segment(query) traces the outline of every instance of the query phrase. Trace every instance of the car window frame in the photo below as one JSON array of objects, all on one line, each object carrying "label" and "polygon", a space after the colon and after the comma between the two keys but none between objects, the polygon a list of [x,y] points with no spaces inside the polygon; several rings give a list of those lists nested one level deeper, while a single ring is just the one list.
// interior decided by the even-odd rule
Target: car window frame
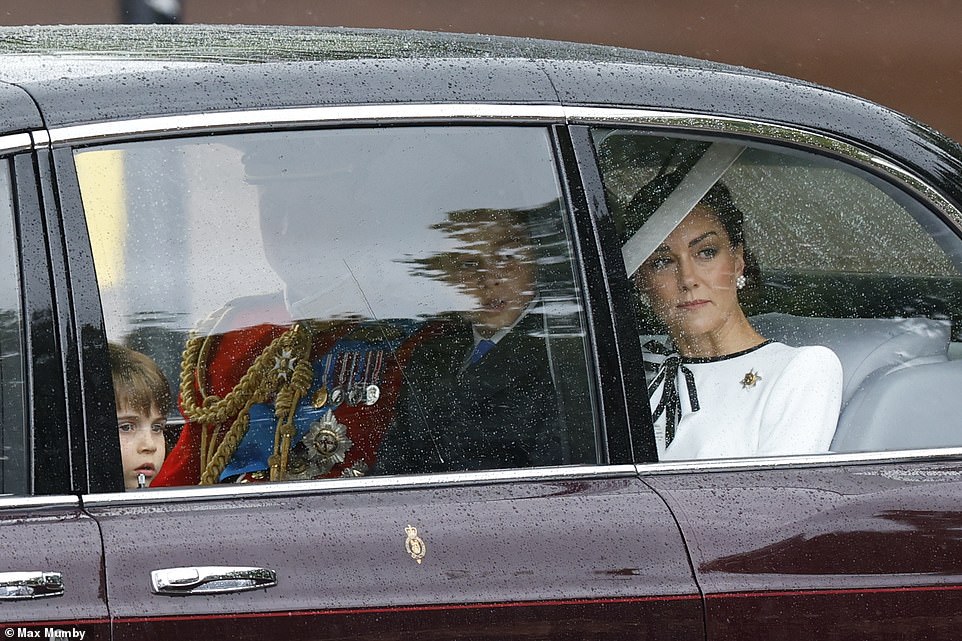
[{"label": "car window frame", "polygon": [[67,495],[77,490],[74,480],[77,467],[71,444],[71,429],[66,407],[66,380],[61,348],[63,337],[60,320],[64,312],[60,309],[56,291],[62,296],[67,283],[53,265],[54,257],[59,253],[57,223],[49,219],[50,183],[37,151],[38,141],[44,140],[43,132],[5,135],[0,140],[0,153],[11,169],[11,186],[14,203],[14,224],[19,262],[24,374],[26,457],[29,478],[27,496]]},{"label": "car window frame", "polygon": [[[957,237],[962,238],[962,211],[952,200],[915,171],[871,148],[821,132],[781,124],[743,118],[653,109],[598,107],[571,107],[567,112],[570,128],[574,131],[583,130],[577,150],[579,163],[598,166],[590,131],[595,128],[632,129],[655,136],[693,136],[733,142],[752,142],[812,152],[857,168],[861,172],[885,184],[887,193],[894,191],[933,212]],[[830,452],[812,455],[681,461],[658,461],[652,448],[635,449],[636,467],[639,475],[803,467],[836,466],[843,464],[871,464],[903,461],[938,460],[957,460],[962,458],[962,446],[957,447],[875,452]],[[628,278],[621,253],[611,250],[606,253],[605,265],[610,281],[627,283]],[[604,191],[599,181],[590,200],[599,211],[597,216],[603,226],[611,226],[609,233],[615,239],[613,223],[608,212]],[[616,300],[613,312],[633,319],[634,304],[630,296]],[[639,416],[632,416],[632,426],[651,425],[647,401]],[[619,348],[642,357],[636,334]],[[643,443],[633,426],[634,443]]]},{"label": "car window frame", "polygon": [[[100,443],[116,434],[115,421],[103,418],[114,416],[112,386],[107,362],[103,315],[73,156],[77,150],[102,144],[221,134],[313,128],[404,125],[429,126],[490,125],[541,127],[548,134],[565,208],[565,224],[570,233],[575,284],[583,301],[589,372],[595,404],[595,433],[600,445],[598,469],[630,465],[633,461],[621,379],[602,374],[608,367],[606,363],[618,360],[616,333],[611,329],[610,296],[604,283],[605,273],[597,253],[596,230],[585,199],[562,111],[556,106],[466,104],[462,105],[424,105],[336,107],[251,111],[152,118],[51,129],[50,142],[62,215],[73,232],[74,250],[68,254],[74,289],[94,294],[74,300],[77,316],[87,319],[87,328],[97,327],[78,355],[81,385],[86,392],[83,416],[87,443]],[[118,492],[124,484],[104,468],[120,469],[119,449],[88,447],[87,452],[87,493],[94,494]],[[540,477],[548,468],[531,468],[533,477]],[[510,479],[526,470],[505,470]],[[98,448],[104,452],[98,459],[93,455]],[[414,475],[423,478],[437,475]]]},{"label": "car window frame", "polygon": [[[25,272],[35,282],[30,270],[24,268],[22,243],[29,246],[31,240],[23,238],[18,226],[22,218],[30,219],[31,206],[29,193],[24,193],[23,215],[18,211],[19,191],[36,193],[35,181],[30,180],[31,176],[15,170],[18,154],[29,148],[29,139],[22,136],[0,136],[0,158],[7,188],[4,197],[9,200],[5,208],[8,213],[2,223],[5,231],[9,235],[7,248],[12,250],[11,258],[15,264],[3,266],[14,271],[9,275],[15,282],[15,290],[12,298],[9,302],[17,316],[16,339],[19,345],[16,354],[18,371],[4,373],[19,376],[21,380],[19,396],[19,425],[11,425],[13,417],[7,417],[7,393],[4,389],[4,406],[3,445],[7,462],[15,459],[10,473],[3,465],[3,496],[17,497],[30,496],[33,484],[33,459],[29,446],[31,441],[33,408],[30,395],[30,369],[28,361],[28,336],[32,337],[30,317],[26,315],[25,301],[32,300],[39,287],[31,287],[31,282],[25,282]],[[9,448],[18,446],[20,450],[9,455]],[[22,487],[6,487],[9,480]],[[4,387],[17,381],[8,381],[5,376],[3,381]],[[34,328],[40,333],[42,324]],[[19,177],[23,184],[18,183]]]}]

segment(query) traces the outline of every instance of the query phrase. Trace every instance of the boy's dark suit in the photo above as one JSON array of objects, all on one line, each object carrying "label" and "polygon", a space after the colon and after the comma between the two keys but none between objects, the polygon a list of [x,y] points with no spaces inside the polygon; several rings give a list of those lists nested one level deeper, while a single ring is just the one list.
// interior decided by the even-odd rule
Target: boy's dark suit
[{"label": "boy's dark suit", "polygon": [[399,399],[394,420],[379,449],[374,474],[398,474],[528,467],[563,463],[558,402],[551,376],[540,313],[529,313],[480,360],[472,365],[463,365],[474,344],[471,324],[461,319],[442,321],[439,337],[420,345],[405,369],[403,391]]}]

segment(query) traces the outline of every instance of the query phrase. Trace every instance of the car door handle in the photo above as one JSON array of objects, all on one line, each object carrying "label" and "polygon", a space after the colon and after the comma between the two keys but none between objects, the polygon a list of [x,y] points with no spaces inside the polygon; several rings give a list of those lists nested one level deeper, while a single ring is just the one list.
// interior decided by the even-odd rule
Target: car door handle
[{"label": "car door handle", "polygon": [[215,566],[181,567],[155,570],[151,572],[152,589],[155,594],[180,596],[221,594],[273,587],[277,584],[276,573],[271,569],[249,567]]},{"label": "car door handle", "polygon": [[0,600],[33,599],[60,596],[65,592],[61,573],[57,572],[29,571],[31,572],[0,572]]}]

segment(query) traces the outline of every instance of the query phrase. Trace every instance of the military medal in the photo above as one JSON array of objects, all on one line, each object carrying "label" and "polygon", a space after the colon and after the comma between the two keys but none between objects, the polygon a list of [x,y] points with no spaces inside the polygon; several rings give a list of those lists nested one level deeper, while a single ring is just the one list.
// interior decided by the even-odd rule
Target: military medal
[{"label": "military medal", "polygon": [[356,384],[357,385],[352,385],[347,395],[347,403],[351,406],[357,406],[361,401],[364,395],[364,389],[362,385]]},{"label": "military medal", "polygon": [[320,409],[324,407],[328,400],[329,396],[328,388],[330,377],[330,371],[334,364],[334,355],[330,353],[325,356],[322,366],[321,380],[319,388],[315,393],[312,399],[312,406],[316,409]]},{"label": "military medal", "polygon": [[351,406],[358,406],[364,397],[364,388],[363,384],[357,380],[366,376],[370,360],[370,352],[364,353],[365,361],[358,371],[356,365],[360,357],[360,353],[355,353],[355,367],[352,367],[350,379],[351,383],[347,393],[347,403]]},{"label": "military medal", "polygon": [[297,359],[294,357],[291,349],[285,349],[275,356],[274,370],[278,379],[286,381],[290,380],[290,376],[292,375],[295,368]]},{"label": "military medal", "polygon": [[753,369],[746,373],[740,383],[743,389],[754,388],[757,382],[763,378]]},{"label": "military medal", "polygon": [[[329,399],[332,407],[337,407],[346,400],[345,398],[347,375],[348,359],[352,360],[356,359],[356,353],[342,353],[338,358],[340,365],[335,386],[330,392]],[[337,368],[335,362],[335,370]]]},{"label": "military medal", "polygon": [[371,406],[377,403],[380,398],[381,392],[378,383],[381,369],[383,365],[383,360],[384,354],[383,350],[379,350],[375,358],[374,368],[369,380],[366,378],[366,385],[364,389],[364,405]]},{"label": "military medal", "polygon": [[375,405],[380,397],[380,389],[377,382],[383,362],[383,351],[380,350],[376,352],[370,351],[365,354],[363,366],[354,378],[355,382],[351,386],[348,396],[348,403],[353,406],[363,404],[367,406]]},{"label": "military medal", "polygon": [[322,419],[311,424],[309,431],[302,440],[306,450],[306,458],[316,469],[318,475],[325,474],[331,470],[336,464],[343,463],[347,453],[354,444],[347,434],[347,427],[337,420],[332,410],[328,410]]},{"label": "military medal", "polygon": [[312,401],[312,405],[315,409],[319,409],[324,407],[328,399],[328,392],[326,387],[320,387],[315,393]]}]

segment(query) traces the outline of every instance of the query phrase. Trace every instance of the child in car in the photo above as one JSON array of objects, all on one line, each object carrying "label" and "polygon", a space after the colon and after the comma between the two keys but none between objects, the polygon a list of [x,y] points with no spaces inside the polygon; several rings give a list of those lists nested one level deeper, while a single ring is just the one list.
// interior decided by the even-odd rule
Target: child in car
[{"label": "child in car", "polygon": [[143,354],[120,345],[109,343],[108,348],[113,383],[123,469],[124,485],[127,490],[148,487],[156,475],[166,456],[165,431],[167,414],[171,405],[171,394],[167,379],[153,360]]}]

